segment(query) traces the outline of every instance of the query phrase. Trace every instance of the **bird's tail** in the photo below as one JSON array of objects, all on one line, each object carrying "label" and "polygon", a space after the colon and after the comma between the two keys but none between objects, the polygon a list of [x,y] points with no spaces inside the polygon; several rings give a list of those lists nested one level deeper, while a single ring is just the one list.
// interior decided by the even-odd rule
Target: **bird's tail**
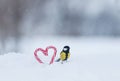
[{"label": "bird's tail", "polygon": [[54,62],[59,62],[60,60],[60,58],[59,58]]}]

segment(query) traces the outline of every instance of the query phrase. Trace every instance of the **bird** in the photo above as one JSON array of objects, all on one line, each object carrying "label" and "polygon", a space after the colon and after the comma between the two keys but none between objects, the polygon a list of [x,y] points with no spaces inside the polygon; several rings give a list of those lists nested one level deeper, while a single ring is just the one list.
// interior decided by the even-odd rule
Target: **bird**
[{"label": "bird", "polygon": [[68,60],[70,57],[70,47],[68,46],[64,46],[63,49],[60,54],[60,58],[57,59],[56,62],[63,61],[60,63],[64,63],[63,62]]}]

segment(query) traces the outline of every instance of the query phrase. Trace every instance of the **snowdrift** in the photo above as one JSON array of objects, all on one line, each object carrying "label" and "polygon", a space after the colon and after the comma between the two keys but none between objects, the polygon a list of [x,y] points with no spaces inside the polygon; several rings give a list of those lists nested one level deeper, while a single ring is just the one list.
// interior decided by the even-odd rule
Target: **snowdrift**
[{"label": "snowdrift", "polygon": [[[2,55],[0,55],[0,81],[120,81],[120,49],[120,39],[104,38],[63,38],[53,37],[50,37],[46,38],[32,38],[32,40],[28,39],[23,39],[25,40],[21,41],[20,48],[21,52],[19,53],[12,52]],[[34,56],[34,51],[35,49],[40,47],[45,48],[50,45],[52,45],[56,47],[57,49],[57,53],[56,60],[59,56],[59,54],[64,45],[69,45],[71,48],[70,53],[71,51],[71,56],[68,62],[62,63],[64,64],[54,62],[54,63],[50,65],[48,64],[47,63],[48,60],[44,60],[46,61],[46,64],[41,64],[37,62]],[[44,58],[47,59],[49,58]]]}]

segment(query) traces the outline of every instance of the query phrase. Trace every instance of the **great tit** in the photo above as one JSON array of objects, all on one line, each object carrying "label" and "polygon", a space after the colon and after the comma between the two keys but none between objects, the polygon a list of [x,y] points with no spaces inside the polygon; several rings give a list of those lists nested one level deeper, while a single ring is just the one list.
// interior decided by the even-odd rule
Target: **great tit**
[{"label": "great tit", "polygon": [[63,64],[63,61],[67,61],[68,59],[69,57],[70,59],[70,47],[68,46],[64,46],[64,47],[60,54],[60,58],[55,61],[57,62],[62,61]]}]

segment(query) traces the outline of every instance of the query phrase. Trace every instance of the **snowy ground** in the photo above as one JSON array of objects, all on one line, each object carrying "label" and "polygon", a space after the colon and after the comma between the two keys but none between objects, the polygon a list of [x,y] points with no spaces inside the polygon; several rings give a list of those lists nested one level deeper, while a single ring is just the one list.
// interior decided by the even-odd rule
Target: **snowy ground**
[{"label": "snowy ground", "polygon": [[[0,55],[0,81],[120,81],[120,38],[112,39],[114,38],[69,38],[63,37],[65,38],[59,37],[51,37],[43,38],[44,37],[40,38],[34,39],[36,38],[27,39],[23,40],[20,45],[21,45],[20,49],[21,51],[20,53],[16,53],[12,52],[8,53],[9,54]],[[50,45],[52,45],[56,47],[58,51],[57,52],[56,60],[59,56],[59,54],[62,49],[64,45],[69,45],[71,48],[71,57],[68,62],[63,64],[59,63],[55,63],[55,61],[52,65],[44,64],[39,64],[35,59],[33,54],[35,49],[40,47],[45,48]],[[47,59],[45,56],[44,59]]]}]

